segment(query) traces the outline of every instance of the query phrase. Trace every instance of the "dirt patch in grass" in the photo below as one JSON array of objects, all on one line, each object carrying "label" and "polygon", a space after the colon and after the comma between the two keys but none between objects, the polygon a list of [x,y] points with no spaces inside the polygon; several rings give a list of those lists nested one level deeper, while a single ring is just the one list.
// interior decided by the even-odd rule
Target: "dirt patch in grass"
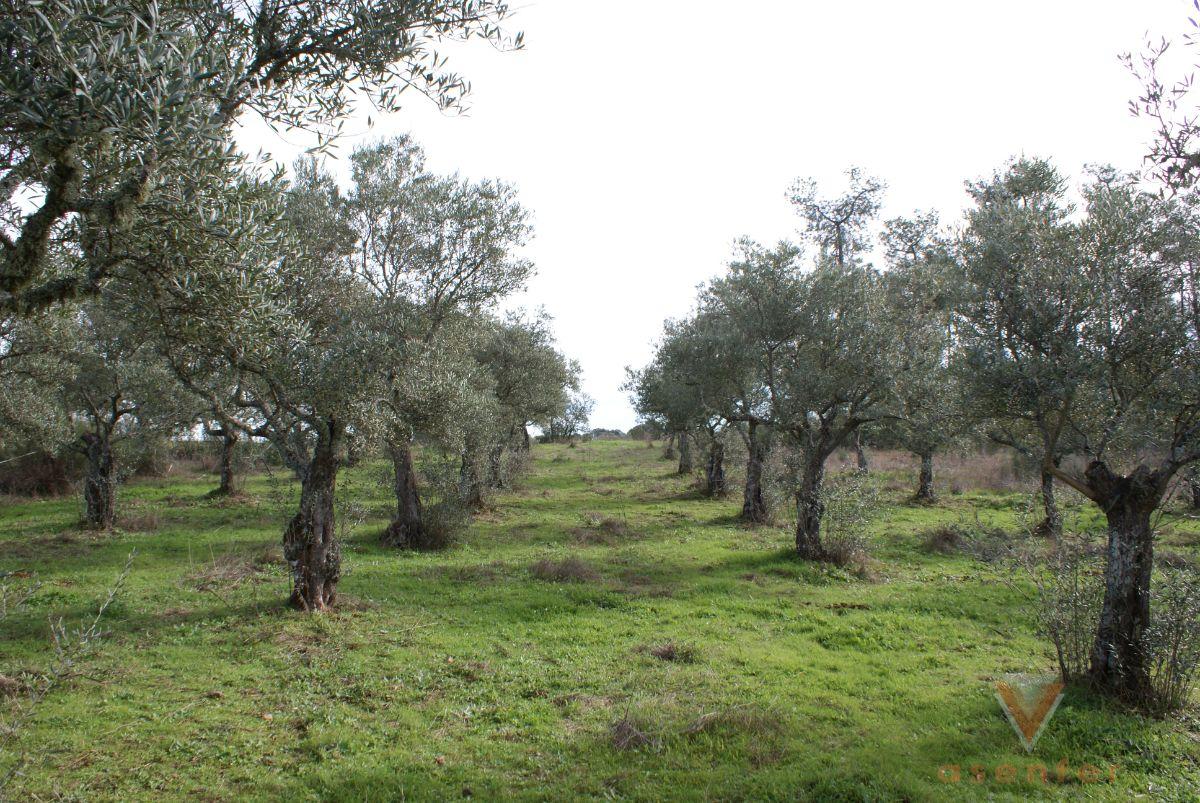
[{"label": "dirt patch in grass", "polygon": [[529,570],[536,579],[553,582],[590,582],[599,579],[599,574],[591,565],[574,556],[558,560],[544,559],[533,564]]},{"label": "dirt patch in grass", "polygon": [[698,649],[693,645],[671,641],[655,645],[644,645],[638,648],[637,652],[642,652],[660,660],[667,662],[692,664],[698,660]]},{"label": "dirt patch in grass", "polygon": [[673,595],[672,589],[667,585],[658,581],[651,575],[632,569],[621,571],[619,577],[623,584],[622,592],[634,596],[657,597],[669,597]]},{"label": "dirt patch in grass", "polygon": [[571,529],[570,532],[578,543],[585,545],[600,545],[611,546],[627,540],[633,536],[633,532],[625,520],[593,513],[584,515],[583,526]]}]

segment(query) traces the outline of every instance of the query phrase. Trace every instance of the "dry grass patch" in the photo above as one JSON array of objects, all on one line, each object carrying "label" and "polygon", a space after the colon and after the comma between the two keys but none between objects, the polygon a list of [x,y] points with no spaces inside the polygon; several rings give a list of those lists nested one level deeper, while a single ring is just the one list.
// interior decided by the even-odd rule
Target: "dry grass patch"
[{"label": "dry grass patch", "polygon": [[688,664],[695,663],[698,659],[698,649],[693,645],[668,641],[657,645],[645,645],[639,648],[638,651],[648,654],[662,661]]},{"label": "dry grass patch", "polygon": [[213,557],[210,561],[191,572],[186,578],[199,591],[221,591],[235,587],[249,581],[256,582],[265,582],[268,578],[263,576],[268,573],[270,568],[281,564],[283,560],[281,548],[266,548],[252,555],[248,555],[244,553],[232,552]]},{"label": "dry grass patch", "polygon": [[752,705],[741,705],[703,714],[692,721],[683,730],[684,735],[689,736],[705,733],[726,732],[738,732],[760,736],[781,734],[785,728],[784,718],[774,709],[765,709]]},{"label": "dry grass patch", "polygon": [[586,545],[600,545],[611,546],[632,536],[633,532],[624,519],[603,516],[599,514],[591,513],[584,516],[584,526],[575,528],[570,531],[578,543]]},{"label": "dry grass patch", "polygon": [[576,557],[572,556],[557,561],[548,559],[541,560],[532,565],[530,572],[536,579],[553,582],[588,582],[598,580],[600,575],[591,565]]},{"label": "dry grass patch", "polygon": [[162,527],[162,518],[159,511],[151,509],[125,515],[120,517],[117,524],[118,529],[130,532],[156,532]]},{"label": "dry grass patch", "polygon": [[635,750],[648,747],[656,749],[661,745],[661,738],[652,734],[650,726],[642,720],[627,713],[612,723],[609,730],[609,741],[616,750]]}]

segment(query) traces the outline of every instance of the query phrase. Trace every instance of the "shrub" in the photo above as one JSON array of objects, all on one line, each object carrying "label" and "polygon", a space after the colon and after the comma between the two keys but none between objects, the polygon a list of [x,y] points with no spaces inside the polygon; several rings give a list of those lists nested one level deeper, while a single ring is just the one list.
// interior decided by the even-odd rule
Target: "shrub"
[{"label": "shrub", "polygon": [[1064,533],[1043,564],[1038,565],[1035,557],[1026,557],[1037,592],[1036,616],[1039,632],[1053,644],[1063,682],[1082,681],[1088,672],[1093,641],[1097,630],[1104,591],[1103,557],[1086,535]]},{"label": "shrub", "polygon": [[79,477],[78,467],[68,460],[42,451],[34,451],[29,453],[10,455],[0,452],[0,492],[20,496],[59,496],[73,492],[74,483]]},{"label": "shrub", "polygon": [[1152,618],[1145,635],[1147,652],[1150,658],[1150,698],[1146,704],[1151,713],[1162,715],[1181,710],[1188,704],[1200,663],[1200,572],[1190,565],[1170,566],[1159,564],[1152,588]]},{"label": "shrub", "polygon": [[869,556],[869,546],[864,530],[879,508],[878,488],[868,475],[860,472],[849,472],[829,477],[821,491],[825,508],[822,520],[822,539],[826,560],[836,565],[865,571],[867,560]]}]

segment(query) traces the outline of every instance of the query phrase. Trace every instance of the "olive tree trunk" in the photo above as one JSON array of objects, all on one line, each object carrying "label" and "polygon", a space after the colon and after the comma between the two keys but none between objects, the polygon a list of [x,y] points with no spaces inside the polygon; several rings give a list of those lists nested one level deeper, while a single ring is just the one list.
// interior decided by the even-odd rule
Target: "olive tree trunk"
[{"label": "olive tree trunk", "polygon": [[396,511],[394,519],[383,533],[382,540],[384,544],[394,547],[420,549],[424,542],[423,513],[410,442],[405,441],[400,443],[390,444],[388,450],[394,469],[394,490],[396,502]]},{"label": "olive tree trunk", "polygon": [[857,468],[861,473],[865,474],[869,473],[869,462],[861,440],[861,431],[856,430],[855,435],[854,447],[856,455]]},{"label": "olive tree trunk", "polygon": [[676,433],[673,432],[669,433],[664,445],[663,455],[662,456],[664,460],[674,460],[676,456],[674,446],[676,439]]},{"label": "olive tree trunk", "polygon": [[679,455],[679,460],[677,473],[681,475],[691,474],[694,469],[694,465],[691,447],[691,439],[686,432],[682,431],[678,433]]},{"label": "olive tree trunk", "polygon": [[1140,701],[1149,687],[1148,665],[1143,636],[1149,623],[1150,581],[1153,562],[1153,541],[1150,521],[1153,508],[1134,500],[1116,503],[1107,513],[1108,533],[1108,558],[1105,574],[1105,594],[1099,626],[1093,647],[1090,674],[1094,681],[1126,698]]},{"label": "olive tree trunk", "polygon": [[1053,475],[1047,472],[1041,472],[1041,488],[1040,492],[1044,510],[1044,517],[1042,522],[1037,526],[1036,530],[1039,534],[1056,539],[1062,535],[1062,516],[1057,505]]},{"label": "olive tree trunk", "polygon": [[705,495],[711,497],[724,497],[726,493],[726,482],[724,466],[725,444],[719,439],[713,439],[709,449],[705,467]]},{"label": "olive tree trunk", "polygon": [[237,431],[230,427],[224,425],[219,433],[221,440],[221,447],[219,461],[219,487],[213,491],[213,495],[221,496],[234,493],[236,480],[235,463],[236,448],[239,438]]},{"label": "olive tree trunk", "polygon": [[1194,467],[1187,472],[1186,478],[1190,494],[1190,508],[1193,510],[1200,510],[1200,468]]},{"label": "olive tree trunk", "polygon": [[488,456],[488,468],[487,483],[489,488],[498,489],[502,489],[506,487],[505,473],[504,468],[504,448],[503,444],[496,444],[491,447]]},{"label": "olive tree trunk", "polygon": [[762,478],[767,449],[765,445],[758,436],[756,422],[750,422],[748,426],[747,439],[747,461],[742,510],[740,516],[742,520],[757,524],[765,523],[768,519],[768,512],[762,491]]},{"label": "olive tree trunk", "polygon": [[1153,473],[1141,468],[1124,477],[1112,474],[1103,464],[1093,463],[1086,472],[1089,486],[1097,491],[1094,502],[1106,513],[1108,538],[1104,598],[1091,658],[1090,678],[1097,686],[1110,693],[1134,702],[1142,702],[1149,690],[1149,664],[1144,636],[1150,621],[1150,587],[1153,564],[1153,541],[1152,514],[1161,501],[1166,485]]},{"label": "olive tree trunk", "polygon": [[918,485],[914,499],[923,502],[933,502],[935,498],[933,487],[934,474],[933,469],[933,450],[928,450],[918,454],[920,462]]},{"label": "olive tree trunk", "polygon": [[822,498],[822,486],[824,474],[824,456],[819,449],[814,449],[806,455],[800,483],[795,495],[796,499],[797,519],[795,540],[797,554],[802,558],[810,560],[824,560],[825,553],[820,534],[824,505]]},{"label": "olive tree trunk", "polygon": [[476,511],[481,510],[484,506],[484,485],[478,447],[470,443],[463,451],[460,467],[459,478],[459,491],[461,500],[468,509]]},{"label": "olive tree trunk", "polygon": [[116,498],[116,473],[110,438],[106,434],[87,433],[80,437],[87,464],[83,486],[84,508],[84,523],[89,527],[107,529],[112,527],[115,520]]},{"label": "olive tree trunk", "polygon": [[308,611],[322,611],[332,606],[336,598],[336,585],[340,577],[340,550],[335,525],[335,490],[339,461],[337,453],[343,433],[331,423],[330,431],[319,433],[311,458],[303,471],[299,509],[285,530],[282,550],[292,572],[293,588],[290,602],[295,607]]}]

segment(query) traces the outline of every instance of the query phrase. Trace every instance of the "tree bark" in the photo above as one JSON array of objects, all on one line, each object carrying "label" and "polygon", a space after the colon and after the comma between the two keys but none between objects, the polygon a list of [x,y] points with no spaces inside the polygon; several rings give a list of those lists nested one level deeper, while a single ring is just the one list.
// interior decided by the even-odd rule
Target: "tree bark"
[{"label": "tree bark", "polygon": [[319,434],[310,460],[303,473],[299,509],[285,530],[282,549],[293,575],[293,590],[290,601],[293,606],[308,611],[322,611],[332,606],[336,599],[336,585],[340,577],[340,550],[335,525],[335,491],[339,460],[337,452],[344,433],[336,422],[328,422],[328,431]]},{"label": "tree bark", "polygon": [[664,445],[664,450],[662,456],[664,460],[674,460],[676,456],[674,446],[676,438],[676,433],[670,432]]},{"label": "tree bark", "polygon": [[711,497],[718,498],[726,496],[726,481],[724,467],[725,445],[720,439],[713,439],[706,462],[705,471],[705,495]]},{"label": "tree bark", "polygon": [[1190,491],[1190,507],[1192,511],[1200,510],[1200,468],[1191,467],[1186,476],[1187,483]]},{"label": "tree bark", "polygon": [[768,519],[768,512],[762,490],[762,476],[767,450],[765,444],[758,438],[756,421],[748,423],[747,442],[747,461],[742,510],[740,516],[742,520],[757,524],[765,523]]},{"label": "tree bark", "polygon": [[219,434],[221,441],[221,447],[219,467],[219,487],[213,491],[213,495],[223,496],[234,493],[235,475],[234,461],[236,448],[239,438],[237,431],[231,427],[223,425],[220,431],[212,434]]},{"label": "tree bark", "polygon": [[920,463],[918,486],[914,499],[923,502],[932,502],[936,500],[933,488],[933,454],[932,450],[919,453]]},{"label": "tree bark", "polygon": [[857,467],[860,472],[864,474],[869,474],[869,462],[861,440],[861,430],[855,430],[855,438],[854,447],[856,455]]},{"label": "tree bark", "polygon": [[1036,532],[1046,537],[1057,539],[1062,535],[1062,516],[1057,505],[1053,475],[1047,472],[1041,472],[1041,494],[1044,511],[1044,520],[1036,527]]},{"label": "tree bark", "polygon": [[423,513],[412,455],[411,443],[405,442],[389,445],[389,453],[394,469],[394,490],[396,501],[396,515],[383,534],[382,540],[385,545],[401,548],[420,549],[425,546],[425,534],[423,524]]},{"label": "tree bark", "polygon": [[503,489],[505,485],[504,458],[504,446],[501,444],[496,444],[490,448],[488,456],[488,472],[487,483],[489,488],[496,489]]},{"label": "tree bark", "polygon": [[116,483],[115,464],[109,439],[106,434],[85,433],[81,438],[82,446],[87,462],[87,468],[84,480],[83,493],[85,505],[84,521],[87,526],[102,529],[111,529],[115,520],[116,498]]},{"label": "tree bark", "polygon": [[1105,593],[1099,625],[1093,646],[1090,673],[1091,678],[1098,686],[1118,696],[1134,702],[1143,702],[1149,689],[1149,667],[1143,638],[1150,619],[1150,585],[1153,562],[1153,533],[1150,519],[1159,499],[1158,495],[1136,487],[1137,483],[1122,477],[1117,493],[1099,504],[1106,509],[1108,529],[1108,551],[1105,572]]},{"label": "tree bark", "polygon": [[691,474],[694,469],[694,465],[691,448],[690,438],[687,432],[682,431],[678,433],[679,453],[679,461],[677,473],[681,475]]},{"label": "tree bark", "polygon": [[462,454],[459,477],[460,497],[469,510],[479,511],[484,507],[483,490],[484,485],[478,452],[478,448],[472,444],[468,444]]},{"label": "tree bark", "polygon": [[520,428],[521,430],[521,447],[524,452],[529,452],[531,448],[531,440],[528,428],[526,425],[522,424]]},{"label": "tree bark", "polygon": [[819,450],[813,450],[811,454],[806,455],[800,486],[796,492],[797,519],[796,532],[796,551],[801,558],[812,560],[823,560],[826,556],[820,536],[821,519],[824,511],[824,505],[821,494],[824,471],[824,458]]}]

